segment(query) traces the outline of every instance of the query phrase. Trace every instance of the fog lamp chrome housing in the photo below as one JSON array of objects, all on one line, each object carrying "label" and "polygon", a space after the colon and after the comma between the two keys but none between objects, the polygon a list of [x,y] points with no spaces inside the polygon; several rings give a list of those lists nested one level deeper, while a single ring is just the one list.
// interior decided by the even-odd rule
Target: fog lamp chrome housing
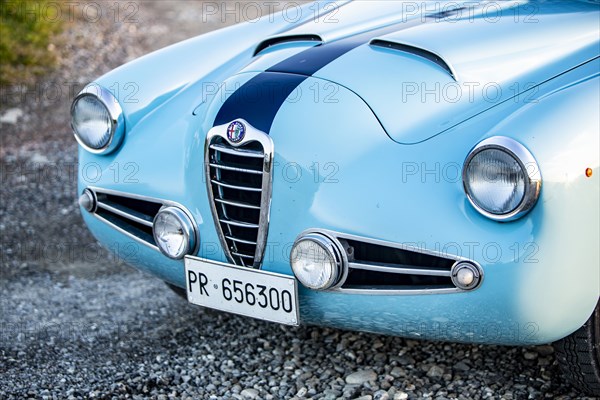
[{"label": "fog lamp chrome housing", "polygon": [[192,253],[196,247],[196,229],[191,218],[180,208],[172,206],[168,206],[161,209],[154,218],[153,225],[153,235],[156,245],[163,254],[172,259],[180,259],[187,255]]},{"label": "fog lamp chrome housing", "polygon": [[95,212],[97,205],[97,199],[95,194],[92,190],[85,188],[78,200],[78,204],[84,209],[89,212]]},{"label": "fog lamp chrome housing", "polygon": [[462,174],[464,190],[472,206],[483,215],[491,219],[499,221],[511,221],[521,217],[531,210],[536,203],[540,194],[542,181],[540,169],[535,159],[528,149],[515,140],[508,137],[496,136],[484,140],[472,149],[465,161]]},{"label": "fog lamp chrome housing", "polygon": [[119,147],[123,139],[125,128],[124,118],[122,109],[117,100],[109,90],[97,85],[90,85],[83,89],[75,98],[71,106],[71,126],[77,141],[83,148],[92,153],[97,154],[107,154],[113,151]]},{"label": "fog lamp chrome housing", "polygon": [[480,285],[483,278],[483,273],[480,267],[472,262],[464,261],[458,261],[451,267],[451,279],[454,285],[460,289],[465,290],[471,290],[476,288]]},{"label": "fog lamp chrome housing", "polygon": [[292,248],[290,256],[290,264],[296,278],[306,287],[315,290],[326,290],[334,287],[341,282],[342,278],[347,272],[347,262],[344,251],[338,244],[328,237],[324,235],[316,233],[309,233],[299,237],[295,242]]}]

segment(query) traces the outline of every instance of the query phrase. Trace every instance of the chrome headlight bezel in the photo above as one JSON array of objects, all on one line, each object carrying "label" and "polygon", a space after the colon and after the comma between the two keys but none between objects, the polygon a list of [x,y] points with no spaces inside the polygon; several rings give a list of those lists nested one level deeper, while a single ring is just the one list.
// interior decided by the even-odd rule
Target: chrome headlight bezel
[{"label": "chrome headlight bezel", "polygon": [[[541,171],[537,162],[529,150],[519,142],[511,138],[503,136],[493,136],[482,141],[475,146],[469,153],[464,163],[462,172],[463,188],[466,195],[470,203],[478,212],[486,217],[496,221],[510,221],[518,219],[528,213],[536,203],[540,195],[542,183]],[[491,149],[502,151],[512,157],[519,165],[522,170],[525,179],[524,192],[522,199],[516,207],[503,213],[493,213],[481,207],[473,197],[469,190],[467,185],[468,175],[468,168],[473,158],[482,152]]]},{"label": "chrome headlight bezel", "polygon": [[[197,249],[199,241],[197,237],[197,228],[192,217],[179,207],[173,206],[163,206],[156,215],[153,222],[153,236],[156,246],[161,253],[170,258],[176,260],[182,259],[187,255],[193,254]],[[158,219],[164,214],[168,214],[174,217],[178,222],[181,228],[184,239],[185,248],[177,254],[169,254],[161,245],[156,232],[156,227]]]},{"label": "chrome headlight bezel", "polygon": [[[75,97],[71,105],[70,111],[71,117],[71,126],[76,140],[84,149],[93,154],[109,154],[118,148],[121,144],[124,136],[125,128],[125,122],[122,109],[116,97],[107,89],[98,85],[94,84],[86,87]],[[95,148],[88,145],[79,135],[73,123],[75,110],[75,107],[78,101],[87,96],[96,98],[107,110],[111,120],[109,141],[103,147],[99,148]]]},{"label": "chrome headlight bezel", "polygon": [[[312,232],[305,232],[296,238],[290,252],[290,266],[295,277],[306,287],[313,290],[328,290],[337,288],[343,282],[348,273],[348,261],[344,249],[338,242],[327,236],[320,233]],[[296,248],[302,241],[309,241],[318,246],[328,254],[334,265],[334,269],[328,279],[322,285],[316,286],[309,286],[299,275],[295,267],[293,255]]]}]

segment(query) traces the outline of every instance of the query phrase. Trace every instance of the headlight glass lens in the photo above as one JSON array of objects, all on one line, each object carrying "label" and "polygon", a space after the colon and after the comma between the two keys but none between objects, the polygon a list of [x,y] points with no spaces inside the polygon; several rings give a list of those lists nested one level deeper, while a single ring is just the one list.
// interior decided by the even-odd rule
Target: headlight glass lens
[{"label": "headlight glass lens", "polygon": [[72,125],[75,132],[79,139],[88,147],[96,150],[104,148],[109,144],[112,133],[112,125],[110,113],[105,105],[94,95],[85,95],[76,100],[73,106],[72,117]]},{"label": "headlight glass lens", "polygon": [[509,213],[517,208],[523,199],[525,194],[527,176],[520,164],[512,155],[500,149],[490,148],[480,151],[470,159],[469,163],[466,167],[465,182],[465,187],[473,202],[482,209],[493,214],[504,214]]},{"label": "headlight glass lens", "polygon": [[291,265],[295,275],[302,284],[307,287],[313,289],[322,289],[330,286],[337,273],[336,261],[333,255],[319,244],[312,240],[300,240],[293,247],[291,253]]},{"label": "headlight glass lens", "polygon": [[183,257],[192,250],[192,246],[191,241],[193,241],[191,224],[186,221],[188,219],[183,212],[170,208],[159,211],[154,221],[153,233],[156,244],[164,255],[174,259],[179,259]]}]

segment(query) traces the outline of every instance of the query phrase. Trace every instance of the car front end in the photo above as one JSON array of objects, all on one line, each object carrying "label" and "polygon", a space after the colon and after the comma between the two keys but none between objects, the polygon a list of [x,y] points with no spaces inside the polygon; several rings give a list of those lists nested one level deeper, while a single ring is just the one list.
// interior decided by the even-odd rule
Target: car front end
[{"label": "car front end", "polygon": [[[550,50],[531,40],[511,56],[469,58],[458,49],[439,49],[420,31],[459,32],[455,38],[481,31],[473,46],[492,45],[500,29],[509,32],[509,22],[484,29],[475,22],[462,30],[399,13],[396,23],[384,22],[390,10],[381,10],[371,17],[372,25],[349,34],[338,26],[314,29],[311,19],[299,22],[283,35],[284,21],[254,27],[239,26],[148,56],[98,79],[76,98],[73,108],[74,126],[79,142],[79,190],[82,216],[97,240],[130,264],[186,291],[190,302],[292,325],[304,323],[418,338],[480,343],[539,344],[558,340],[581,328],[596,306],[600,291],[598,212],[599,199],[598,39],[593,37]],[[214,59],[191,55],[188,48],[209,51],[210,43],[223,43],[248,31],[235,50],[214,49]],[[571,11],[547,6],[548,28],[560,20],[564,30],[584,29],[564,16]],[[107,88],[133,81],[140,85],[137,102],[112,94]],[[104,123],[99,139],[84,137],[85,122],[95,118]],[[340,17],[356,18],[362,7],[354,4],[340,6]],[[164,70],[164,79],[155,79],[156,69]],[[204,64],[191,72],[190,61]],[[462,96],[449,95],[458,87]]]}]

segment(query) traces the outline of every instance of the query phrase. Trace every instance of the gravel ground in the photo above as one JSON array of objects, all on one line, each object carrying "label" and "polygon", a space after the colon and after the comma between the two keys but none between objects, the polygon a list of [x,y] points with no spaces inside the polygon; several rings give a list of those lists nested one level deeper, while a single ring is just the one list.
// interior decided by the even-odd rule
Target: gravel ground
[{"label": "gravel ground", "polygon": [[[0,224],[2,264],[0,270],[0,398],[9,398],[236,398],[240,399],[337,398],[389,399],[444,398],[476,399],[485,398],[581,398],[561,380],[551,346],[519,348],[426,342],[313,327],[291,328],[189,306],[157,280],[129,268],[101,249],[83,226],[75,201],[76,147],[68,126],[68,108],[73,94],[94,77],[129,60],[173,42],[231,23],[214,19],[202,24],[201,5],[173,1],[119,2],[120,17],[116,20],[107,8],[97,23],[79,16],[51,48],[59,54],[59,68],[31,86],[25,94],[21,86],[3,87],[0,111],[1,165]],[[129,4],[138,5],[137,22],[123,21],[123,12],[130,11]],[[59,85],[60,93],[49,91]]]}]

